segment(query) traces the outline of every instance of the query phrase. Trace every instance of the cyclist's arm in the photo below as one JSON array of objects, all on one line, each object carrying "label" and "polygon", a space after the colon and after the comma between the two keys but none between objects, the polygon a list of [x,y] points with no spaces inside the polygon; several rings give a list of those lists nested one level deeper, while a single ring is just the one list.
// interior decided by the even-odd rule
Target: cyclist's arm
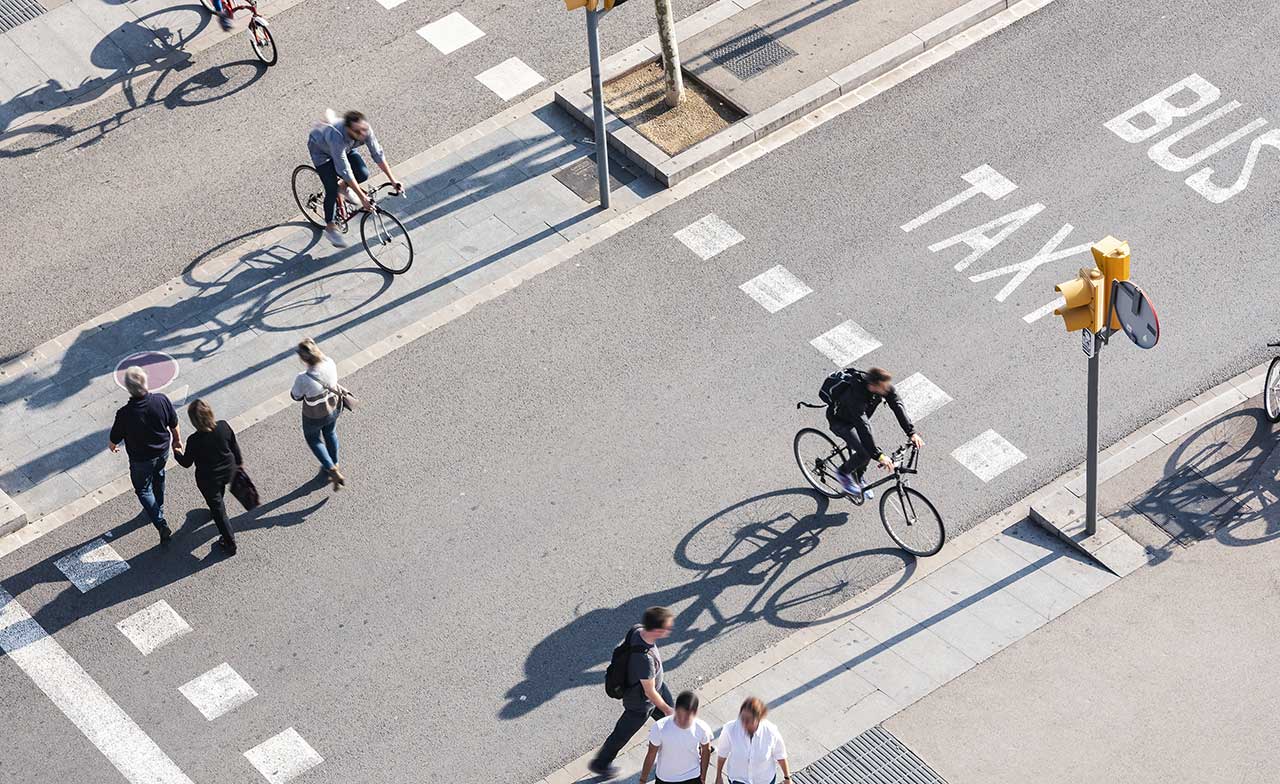
[{"label": "cyclist's arm", "polygon": [[890,389],[889,393],[885,396],[885,401],[893,412],[903,432],[909,437],[915,435],[916,431],[914,424],[907,413],[895,389]]},{"label": "cyclist's arm", "polygon": [[385,153],[382,147],[378,141],[371,126],[365,143],[373,160],[385,175],[390,183],[397,186],[401,185],[399,180],[395,176],[385,158]]}]

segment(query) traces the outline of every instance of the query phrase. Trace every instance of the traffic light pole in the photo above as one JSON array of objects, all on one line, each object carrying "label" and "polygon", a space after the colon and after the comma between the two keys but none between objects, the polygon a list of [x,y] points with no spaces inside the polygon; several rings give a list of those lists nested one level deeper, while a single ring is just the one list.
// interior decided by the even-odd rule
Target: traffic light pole
[{"label": "traffic light pole", "polygon": [[598,36],[599,17],[605,12],[587,10],[586,15],[593,102],[597,167],[601,209],[610,208],[610,186],[609,182],[607,133],[605,127],[600,52]]},{"label": "traffic light pole", "polygon": [[1094,335],[1092,339],[1094,344],[1092,353],[1088,360],[1087,427],[1086,494],[1086,511],[1085,518],[1086,536],[1096,535],[1097,527],[1098,446],[1099,390],[1100,351],[1103,343],[1100,335]]}]

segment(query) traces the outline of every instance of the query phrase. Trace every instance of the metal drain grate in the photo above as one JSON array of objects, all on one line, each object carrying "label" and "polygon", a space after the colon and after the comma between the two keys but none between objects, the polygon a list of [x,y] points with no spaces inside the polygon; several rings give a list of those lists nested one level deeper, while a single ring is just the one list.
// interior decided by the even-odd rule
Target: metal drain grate
[{"label": "metal drain grate", "polygon": [[932,770],[893,735],[881,726],[875,726],[811,764],[795,776],[796,784],[946,784],[945,780]]},{"label": "metal drain grate", "polygon": [[707,55],[715,62],[728,70],[742,81],[748,80],[798,54],[779,42],[768,33],[756,25],[745,32],[710,50]]},{"label": "metal drain grate", "polygon": [[36,0],[0,0],[0,32],[4,32],[12,29],[45,13],[46,9]]}]

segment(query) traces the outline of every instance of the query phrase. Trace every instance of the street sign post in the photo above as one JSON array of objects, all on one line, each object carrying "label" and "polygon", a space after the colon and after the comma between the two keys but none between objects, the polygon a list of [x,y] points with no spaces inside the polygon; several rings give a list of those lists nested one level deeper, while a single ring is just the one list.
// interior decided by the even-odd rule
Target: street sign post
[{"label": "street sign post", "polygon": [[606,12],[588,7],[586,13],[588,42],[593,100],[593,107],[597,168],[601,209],[610,209],[610,189],[608,165],[608,143],[604,117],[604,107],[602,85],[602,72],[598,33],[599,17]]},{"label": "street sign post", "polygon": [[1097,532],[1098,439],[1100,350],[1116,332],[1123,331],[1140,348],[1153,348],[1159,340],[1159,323],[1153,306],[1140,288],[1128,280],[1130,272],[1130,254],[1128,244],[1109,236],[1091,246],[1096,268],[1080,270],[1078,277],[1058,285],[1054,289],[1063,295],[1064,305],[1053,312],[1062,317],[1067,331],[1081,330],[1081,347],[1088,360],[1087,403],[1087,435],[1085,521],[1085,534],[1090,537]]}]

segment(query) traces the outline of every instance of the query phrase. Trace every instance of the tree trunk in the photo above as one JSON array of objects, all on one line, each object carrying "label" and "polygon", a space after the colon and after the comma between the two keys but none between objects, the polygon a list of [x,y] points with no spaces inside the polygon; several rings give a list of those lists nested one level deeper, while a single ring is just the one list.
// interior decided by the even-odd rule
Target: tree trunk
[{"label": "tree trunk", "polygon": [[666,87],[665,103],[670,107],[676,107],[684,100],[684,87],[677,42],[675,33],[671,0],[655,0],[655,9],[665,75]]}]

